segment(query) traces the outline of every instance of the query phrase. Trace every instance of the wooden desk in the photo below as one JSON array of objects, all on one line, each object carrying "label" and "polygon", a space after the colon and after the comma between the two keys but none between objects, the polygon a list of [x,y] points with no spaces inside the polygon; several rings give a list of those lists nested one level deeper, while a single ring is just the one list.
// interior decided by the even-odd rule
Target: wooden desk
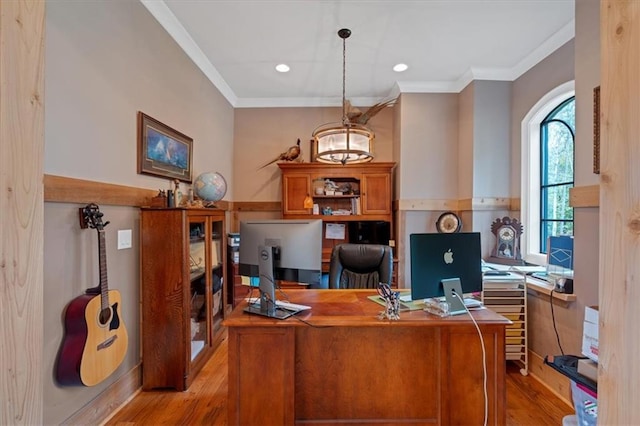
[{"label": "wooden desk", "polygon": [[[465,315],[443,318],[430,315],[421,310],[401,313],[400,321],[377,320],[377,315],[383,307],[369,300],[370,290],[287,290],[291,302],[313,306],[311,310],[282,321],[243,313],[246,301],[239,305],[225,321],[229,338],[229,376],[228,425],[289,425],[311,423],[318,426],[338,423],[390,425],[401,423],[457,425],[482,424],[484,415],[483,372],[481,343],[473,322]],[[489,425],[504,425],[506,421],[505,362],[505,327],[511,322],[486,308],[473,314],[481,329],[486,350]]]}]

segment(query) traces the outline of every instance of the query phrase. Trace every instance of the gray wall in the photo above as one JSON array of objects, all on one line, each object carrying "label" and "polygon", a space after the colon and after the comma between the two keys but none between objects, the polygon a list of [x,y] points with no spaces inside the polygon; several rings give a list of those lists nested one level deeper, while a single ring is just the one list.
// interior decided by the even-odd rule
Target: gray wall
[{"label": "gray wall", "polygon": [[525,116],[536,103],[549,91],[563,83],[574,80],[574,40],[571,40],[551,54],[546,58],[521,76],[513,82],[511,94],[511,144],[511,162],[512,166],[511,191],[511,197],[519,197],[521,190],[520,186],[521,136],[521,123]]},{"label": "gray wall", "polygon": [[396,173],[400,190],[396,195],[398,199],[425,199],[456,198],[458,187],[458,94],[402,94],[400,124],[401,140],[395,142],[400,144],[400,169]]},{"label": "gray wall", "polygon": [[[102,2],[54,2],[46,3],[46,61],[45,82],[47,111],[45,121],[45,173],[148,188],[170,188],[167,181],[137,173],[137,134],[136,111],[142,111],[194,139],[194,177],[202,172],[216,170],[231,179],[233,146],[233,108],[142,5],[136,1]],[[233,197],[233,182],[229,178],[227,200]]]},{"label": "gray wall", "polygon": [[[396,113],[395,133],[400,139],[394,142],[399,145],[400,165],[396,173],[396,197],[401,201],[418,200],[428,207],[423,210],[418,209],[397,215],[405,222],[401,225],[400,247],[404,247],[404,258],[408,259],[410,252],[407,242],[411,233],[435,231],[435,221],[441,212],[433,210],[432,206],[442,206],[442,202],[487,197],[517,198],[520,193],[520,124],[524,116],[543,95],[560,84],[573,79],[573,41],[570,41],[513,82],[474,81],[459,93],[439,94],[402,94],[400,108]],[[479,231],[483,233],[483,255],[488,256],[494,241],[489,226],[495,218],[513,212],[492,210],[475,212],[462,212],[463,231]],[[400,262],[404,278],[403,286],[410,286],[410,262]]]},{"label": "gray wall", "polygon": [[[45,129],[45,173],[153,189],[170,189],[169,181],[137,174],[136,114],[139,110],[194,138],[194,177],[203,171],[216,170],[230,178],[232,173],[233,109],[138,1],[100,2],[51,1],[46,6]],[[122,315],[129,333],[129,346],[126,358],[118,370],[105,381],[93,387],[60,387],[53,379],[57,354],[63,337],[63,312],[67,304],[87,288],[98,284],[97,231],[78,227],[78,205],[62,203],[45,203],[44,268],[44,420],[46,424],[59,424],[90,401],[110,384],[134,367],[140,361],[139,324],[138,210],[130,207],[100,206],[110,224],[105,229],[109,286],[122,294]],[[117,229],[133,230],[133,249],[116,250]],[[233,181],[229,179],[226,200],[233,196]]]},{"label": "gray wall", "polygon": [[[580,0],[576,5],[575,73],[576,77],[576,117],[575,186],[599,185],[599,175],[593,173],[593,88],[600,85],[600,0]],[[585,305],[598,305],[599,247],[599,207],[583,207],[574,210],[575,219],[575,276],[577,303],[576,321],[581,331]]]},{"label": "gray wall", "polygon": [[[511,154],[512,170],[512,184],[511,188],[512,196],[519,197],[521,193],[521,127],[522,121],[526,115],[545,94],[563,83],[574,80],[574,40],[568,42],[514,82],[512,89],[512,120],[511,124],[512,150]],[[528,335],[529,349],[541,356],[559,354],[560,350],[556,341],[550,304],[547,298],[540,298],[531,293],[528,299]],[[565,353],[579,353],[579,347],[576,349],[576,335],[582,331],[577,329],[578,325],[576,318],[576,314],[579,310],[575,303],[568,306],[554,305],[554,315],[559,336]]]},{"label": "gray wall", "polygon": [[509,126],[511,118],[511,110],[510,99],[512,82],[499,81],[474,81],[474,130],[473,153],[473,190],[470,196],[477,197],[505,197],[510,195],[510,154],[511,150]]}]

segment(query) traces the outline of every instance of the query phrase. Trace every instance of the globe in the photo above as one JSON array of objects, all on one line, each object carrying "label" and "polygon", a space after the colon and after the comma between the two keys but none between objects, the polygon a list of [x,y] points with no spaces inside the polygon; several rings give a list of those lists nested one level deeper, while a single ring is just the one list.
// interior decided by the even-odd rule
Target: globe
[{"label": "globe", "polygon": [[226,181],[222,175],[216,172],[206,172],[199,175],[195,180],[193,184],[195,194],[200,198],[206,201],[213,202],[221,200],[225,196],[227,189]]}]

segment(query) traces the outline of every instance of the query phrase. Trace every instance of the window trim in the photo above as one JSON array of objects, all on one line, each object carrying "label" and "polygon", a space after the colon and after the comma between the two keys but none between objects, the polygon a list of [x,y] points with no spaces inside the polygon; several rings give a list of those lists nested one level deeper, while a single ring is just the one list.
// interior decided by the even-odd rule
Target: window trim
[{"label": "window trim", "polygon": [[567,99],[575,95],[575,82],[573,80],[562,84],[545,94],[527,113],[521,123],[521,222],[524,228],[521,240],[521,251],[523,259],[528,262],[539,265],[547,265],[547,256],[539,251],[540,243],[540,199],[539,195],[540,169],[540,123],[559,105]]}]

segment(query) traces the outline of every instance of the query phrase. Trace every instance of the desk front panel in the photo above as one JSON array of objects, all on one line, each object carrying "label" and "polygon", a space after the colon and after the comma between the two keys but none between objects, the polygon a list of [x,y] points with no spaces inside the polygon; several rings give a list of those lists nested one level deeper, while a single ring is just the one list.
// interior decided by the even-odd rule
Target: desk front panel
[{"label": "desk front panel", "polygon": [[343,420],[408,419],[425,422],[437,423],[442,407],[439,385],[445,372],[441,371],[440,330],[436,328],[340,327],[325,328],[302,328],[296,332],[296,344],[295,411],[297,420],[326,420],[330,423]]},{"label": "desk front panel", "polygon": [[[305,300],[291,297],[292,302],[311,304],[313,309],[300,317],[310,324],[292,318],[282,321],[246,315],[235,310],[227,322],[229,330],[229,425],[258,423],[263,424],[334,424],[344,422],[355,424],[442,424],[451,425],[482,424],[484,408],[482,349],[475,325],[467,318],[448,318],[443,320],[420,311],[401,314],[400,321],[381,321],[375,318],[381,307],[366,299],[366,293],[336,290],[322,291],[306,290]],[[488,393],[489,397],[489,424],[500,425],[506,422],[504,327],[509,322],[488,310],[478,314],[486,351]],[[260,378],[260,371],[269,373],[268,386]]]}]

